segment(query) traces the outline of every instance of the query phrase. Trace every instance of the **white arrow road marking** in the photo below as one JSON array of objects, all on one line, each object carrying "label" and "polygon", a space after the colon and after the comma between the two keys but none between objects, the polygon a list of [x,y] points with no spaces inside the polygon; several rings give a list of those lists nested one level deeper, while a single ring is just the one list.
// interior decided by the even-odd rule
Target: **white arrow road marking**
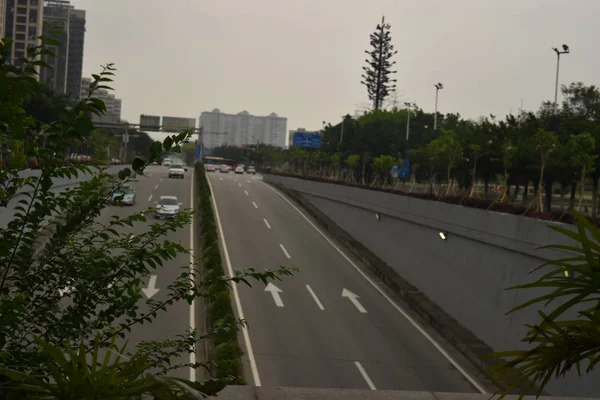
[{"label": "white arrow road marking", "polygon": [[250,195],[249,194],[245,189],[244,192],[246,195]]},{"label": "white arrow road marking", "polygon": [[376,390],[376,388],[372,381],[361,364],[359,363],[361,362],[356,361],[355,364],[363,378],[364,379],[371,390]]},{"label": "white arrow road marking", "polygon": [[258,205],[254,202],[252,202],[253,206],[257,209],[258,209]]},{"label": "white arrow road marking", "polygon": [[159,292],[161,290],[156,288],[157,275],[151,275],[148,283],[148,287],[146,288],[142,288],[142,290],[146,296],[146,297],[151,298]]},{"label": "white arrow road marking", "polygon": [[281,249],[285,255],[288,259],[291,259],[291,257],[283,245],[284,244],[281,244],[279,245]]},{"label": "white arrow road marking", "polygon": [[251,183],[251,181],[249,180],[245,181],[248,183]]},{"label": "white arrow road marking", "polygon": [[267,218],[263,218],[263,220],[268,229],[271,229],[271,227],[267,220],[265,219]]},{"label": "white arrow road marking", "polygon": [[352,303],[358,310],[361,313],[367,313],[367,311],[358,300],[360,297],[352,292],[344,288],[341,296],[349,299]]},{"label": "white arrow road marking", "polygon": [[264,291],[266,292],[270,292],[277,307],[284,307],[283,301],[282,301],[280,293],[284,292],[276,286],[270,282],[269,282],[266,287]]},{"label": "white arrow road marking", "polygon": [[319,308],[324,311],[325,310],[322,304],[319,299],[314,292],[311,287],[307,284],[306,287],[309,292],[313,298]]}]

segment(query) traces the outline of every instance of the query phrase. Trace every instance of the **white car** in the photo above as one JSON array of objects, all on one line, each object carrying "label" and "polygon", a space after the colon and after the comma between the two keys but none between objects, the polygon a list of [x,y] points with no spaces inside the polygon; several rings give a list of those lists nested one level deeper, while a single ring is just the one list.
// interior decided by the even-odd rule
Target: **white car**
[{"label": "white car", "polygon": [[207,164],[205,169],[206,169],[207,172],[215,172],[216,170],[216,166],[212,164]]},{"label": "white car", "polygon": [[172,164],[169,170],[169,178],[173,178],[174,177],[183,179],[185,175],[185,171],[182,165],[180,164]]},{"label": "white car", "polygon": [[248,166],[247,173],[250,174],[256,174],[256,171],[254,166],[250,166],[249,168]]},{"label": "white car", "polygon": [[158,202],[155,202],[156,207],[155,212],[155,217],[159,219],[162,218],[174,218],[179,214],[182,203],[179,202],[177,196],[161,196]]},{"label": "white car", "polygon": [[221,173],[229,173],[230,169],[230,167],[228,165],[224,164],[220,166],[219,171]]},{"label": "white car", "polygon": [[244,170],[243,166],[237,166],[235,169],[235,174],[244,174]]}]

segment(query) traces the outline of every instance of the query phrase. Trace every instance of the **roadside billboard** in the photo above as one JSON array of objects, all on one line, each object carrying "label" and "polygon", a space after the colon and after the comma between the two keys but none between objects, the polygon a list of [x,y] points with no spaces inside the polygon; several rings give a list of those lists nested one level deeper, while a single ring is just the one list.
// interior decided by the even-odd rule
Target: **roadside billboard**
[{"label": "roadside billboard", "polygon": [[143,130],[154,131],[160,131],[161,121],[161,117],[159,116],[147,115],[142,114],[141,116],[140,114],[140,130],[145,131]]},{"label": "roadside billboard", "polygon": [[293,136],[293,143],[292,143],[294,147],[321,148],[321,136],[319,132],[296,132]]},{"label": "roadside billboard", "polygon": [[182,118],[178,117],[162,116],[162,131],[173,132],[180,132],[187,129],[194,129],[196,126],[196,118]]}]

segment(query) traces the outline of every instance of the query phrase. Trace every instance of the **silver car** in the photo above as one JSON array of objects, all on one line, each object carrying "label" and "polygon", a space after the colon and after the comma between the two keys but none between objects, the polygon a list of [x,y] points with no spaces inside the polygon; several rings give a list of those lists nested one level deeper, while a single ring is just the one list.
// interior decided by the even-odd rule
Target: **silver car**
[{"label": "silver car", "polygon": [[177,200],[179,199],[175,196],[161,196],[158,202],[155,202],[156,209],[155,210],[155,217],[159,219],[162,218],[174,218],[179,214],[182,203]]}]

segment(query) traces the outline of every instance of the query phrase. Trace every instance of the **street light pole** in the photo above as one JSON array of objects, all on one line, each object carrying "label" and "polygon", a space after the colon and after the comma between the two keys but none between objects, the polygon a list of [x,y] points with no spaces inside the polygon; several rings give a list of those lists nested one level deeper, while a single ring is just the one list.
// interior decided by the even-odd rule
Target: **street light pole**
[{"label": "street light pole", "polygon": [[340,140],[338,144],[338,152],[343,141],[344,127],[344,123],[346,119],[350,118],[352,117],[348,114],[344,116],[342,116],[341,129]]},{"label": "street light pole", "polygon": [[566,44],[562,44],[562,51],[557,49],[558,48],[551,48],[555,51],[557,55],[557,64],[556,73],[555,88],[554,105],[555,111],[557,108],[557,98],[558,94],[559,78],[560,54],[569,54],[570,50],[569,48]]},{"label": "street light pole", "polygon": [[442,83],[438,83],[433,86],[436,88],[435,106],[434,123],[434,131],[438,130],[437,129],[437,116],[438,104],[438,100],[439,90],[444,88]]},{"label": "street light pole", "polygon": [[407,102],[405,102],[405,106],[407,107],[407,116],[406,135],[406,141],[410,140],[409,139],[410,118],[411,114],[411,107],[416,107],[416,104]]}]

